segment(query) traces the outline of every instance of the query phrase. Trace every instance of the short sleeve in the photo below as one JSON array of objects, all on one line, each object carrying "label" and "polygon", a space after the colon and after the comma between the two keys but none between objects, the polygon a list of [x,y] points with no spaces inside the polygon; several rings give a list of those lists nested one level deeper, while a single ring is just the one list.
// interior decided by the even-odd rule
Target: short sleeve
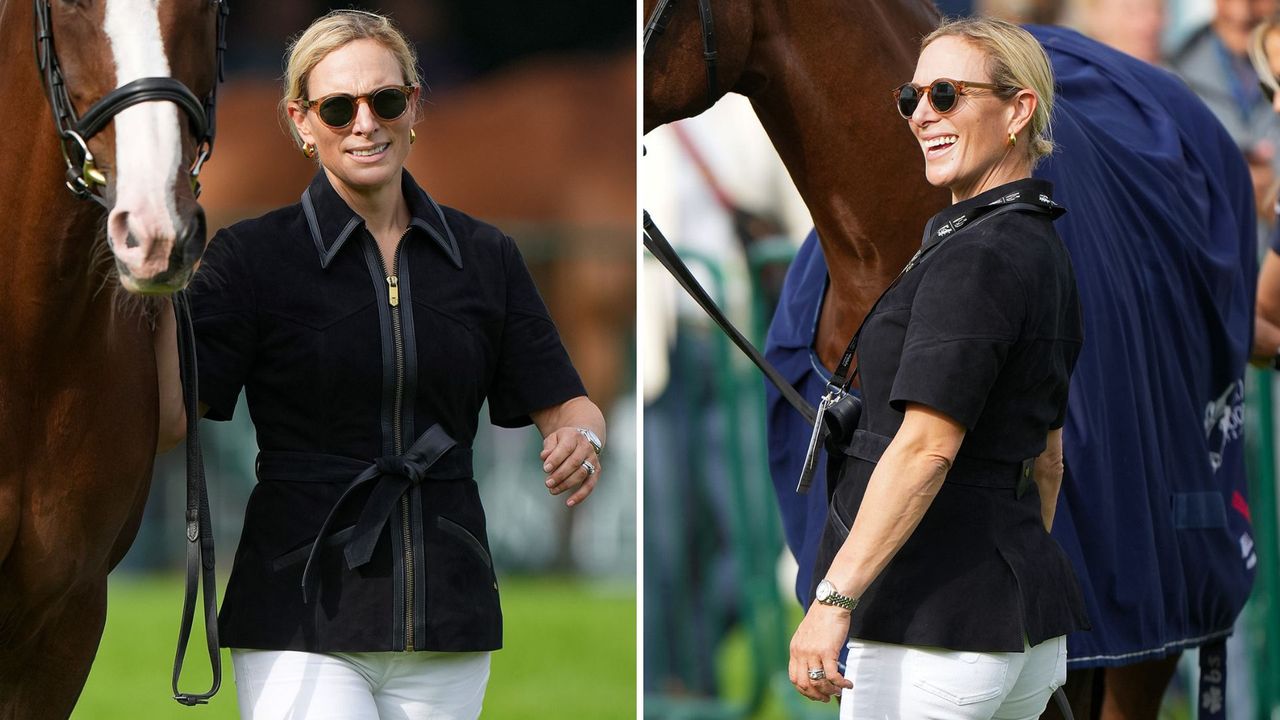
[{"label": "short sleeve", "polygon": [[520,427],[531,423],[530,413],[587,394],[561,341],[560,336],[536,288],[520,253],[513,240],[504,237],[503,258],[506,283],[506,307],[496,372],[488,393],[490,418],[494,424],[505,427]]},{"label": "short sleeve", "polygon": [[207,418],[215,420],[231,420],[238,396],[246,380],[257,344],[257,327],[251,282],[244,265],[236,250],[239,245],[230,231],[225,229],[216,234],[206,249],[198,269],[187,291],[190,300],[197,348],[197,364],[200,401],[208,406]]},{"label": "short sleeve", "polygon": [[980,417],[990,391],[1007,358],[1009,349],[1018,338],[1027,302],[1020,279],[997,252],[984,244],[967,243],[940,250],[922,279],[914,299],[904,341],[901,360],[892,387],[890,405],[903,412],[907,403],[920,403],[942,412],[972,430]]}]

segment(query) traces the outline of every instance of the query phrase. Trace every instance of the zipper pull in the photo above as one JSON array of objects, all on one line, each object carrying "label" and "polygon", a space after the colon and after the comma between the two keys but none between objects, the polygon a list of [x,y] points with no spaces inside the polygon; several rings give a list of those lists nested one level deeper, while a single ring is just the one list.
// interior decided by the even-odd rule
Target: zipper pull
[{"label": "zipper pull", "polygon": [[390,276],[386,276],[386,280],[389,288],[389,303],[391,307],[397,307],[399,302],[398,277],[394,275]]}]

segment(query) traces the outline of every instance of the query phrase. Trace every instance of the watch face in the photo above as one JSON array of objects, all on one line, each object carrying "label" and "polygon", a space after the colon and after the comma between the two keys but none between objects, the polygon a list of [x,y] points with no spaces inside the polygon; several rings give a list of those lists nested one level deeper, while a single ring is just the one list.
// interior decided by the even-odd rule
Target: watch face
[{"label": "watch face", "polygon": [[820,602],[826,601],[834,591],[834,586],[829,581],[824,579],[817,586],[815,594],[816,599]]}]

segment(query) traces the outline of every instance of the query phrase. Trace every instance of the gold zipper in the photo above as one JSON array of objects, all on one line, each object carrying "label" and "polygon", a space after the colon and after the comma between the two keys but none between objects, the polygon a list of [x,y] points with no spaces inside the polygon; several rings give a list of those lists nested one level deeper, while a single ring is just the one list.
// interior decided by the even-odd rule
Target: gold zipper
[{"label": "gold zipper", "polygon": [[[388,287],[388,301],[391,311],[396,374],[392,424],[393,428],[393,450],[396,455],[403,454],[403,435],[401,417],[405,377],[403,332],[399,307],[398,266],[400,246],[409,231],[407,227],[396,244],[393,259],[393,273],[385,276]],[[413,651],[415,647],[414,612],[415,588],[414,557],[411,528],[409,492],[400,498],[405,586],[405,651]],[[380,253],[384,274],[386,271],[386,264]]]}]

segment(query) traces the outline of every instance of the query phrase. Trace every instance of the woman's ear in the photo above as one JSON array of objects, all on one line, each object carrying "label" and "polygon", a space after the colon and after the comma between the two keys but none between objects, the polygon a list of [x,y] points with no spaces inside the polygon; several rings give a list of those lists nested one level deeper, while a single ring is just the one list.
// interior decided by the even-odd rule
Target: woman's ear
[{"label": "woman's ear", "polygon": [[287,112],[290,119],[294,124],[298,135],[304,144],[314,144],[314,137],[306,121],[308,113],[299,101],[293,100],[288,102],[287,107]]},{"label": "woman's ear", "polygon": [[1019,90],[1013,99],[1013,111],[1010,120],[1010,133],[1019,134],[1030,122],[1038,105],[1039,97],[1033,90],[1024,88]]},{"label": "woman's ear", "polygon": [[409,98],[410,108],[412,112],[412,124],[415,125],[422,119],[421,106],[422,88],[420,84],[414,88]]}]

